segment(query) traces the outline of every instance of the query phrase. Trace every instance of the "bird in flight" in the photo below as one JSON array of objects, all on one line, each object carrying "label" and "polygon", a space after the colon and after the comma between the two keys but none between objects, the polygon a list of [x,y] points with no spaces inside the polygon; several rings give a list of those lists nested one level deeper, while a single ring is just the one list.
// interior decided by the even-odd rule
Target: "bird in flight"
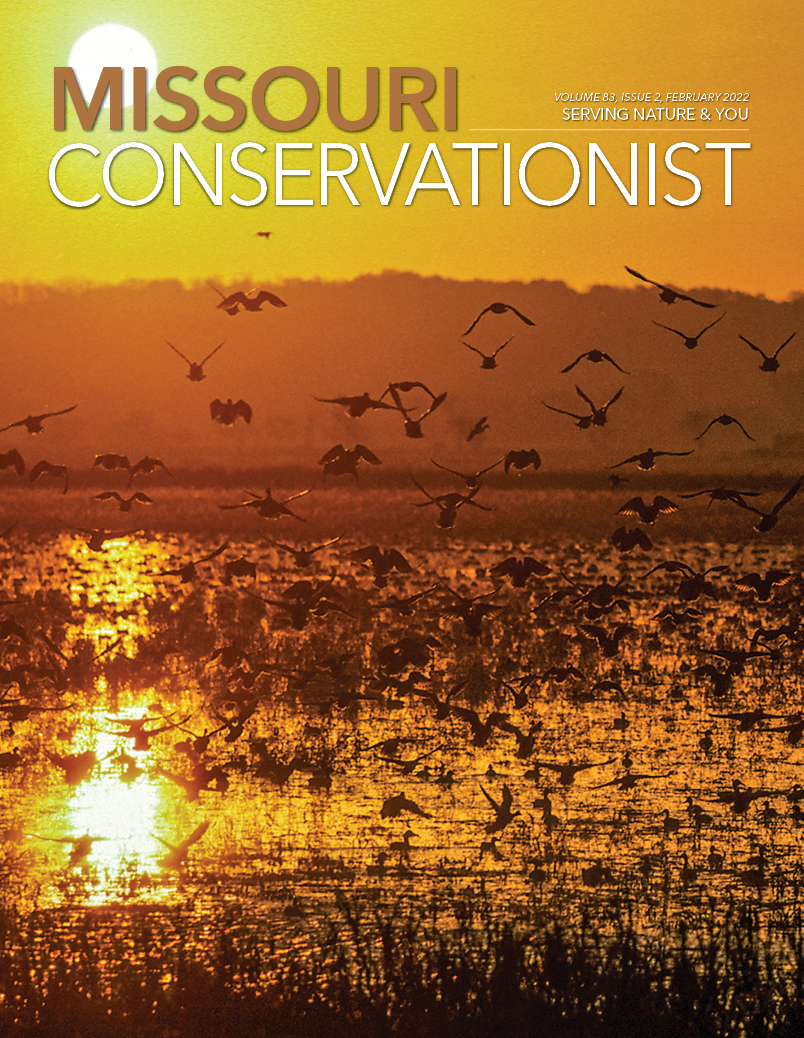
[{"label": "bird in flight", "polygon": [[711,420],[704,430],[700,435],[695,437],[696,440],[701,439],[716,423],[725,426],[736,424],[742,432],[748,439],[753,441],[754,437],[750,436],[740,422],[735,418],[725,413]]},{"label": "bird in flight", "polygon": [[441,529],[452,529],[455,525],[458,509],[465,504],[470,504],[477,508],[490,512],[491,508],[479,504],[473,499],[480,488],[479,485],[472,489],[466,496],[455,492],[436,496],[432,495],[413,478],[414,484],[430,501],[415,504],[416,507],[427,507],[431,504],[435,504],[439,511],[437,526]]},{"label": "bird in flight", "polygon": [[349,416],[353,418],[360,418],[369,410],[379,409],[398,410],[396,406],[372,398],[367,391],[359,396],[347,396],[335,398],[313,398],[319,402],[333,403],[346,408]]},{"label": "bird in flight", "polygon": [[778,360],[778,356],[781,351],[795,336],[797,332],[794,332],[780,345],[774,354],[768,355],[761,349],[740,334],[739,338],[743,341],[751,348],[763,357],[763,362],[760,366],[760,370],[768,372],[772,372],[778,370],[780,364]]},{"label": "bird in flight", "polygon": [[760,517],[754,527],[755,531],[762,533],[770,531],[777,525],[779,512],[786,505],[798,494],[804,482],[804,477],[800,477],[789,489],[780,501],[775,504],[770,512],[764,512],[743,502],[740,506],[755,513]]},{"label": "bird in flight", "polygon": [[168,849],[168,853],[161,859],[160,863],[164,868],[178,869],[182,868],[186,862],[188,851],[191,846],[201,840],[211,824],[208,820],[204,820],[187,838],[175,846],[158,836],[155,838]]},{"label": "bird in flight", "polygon": [[617,464],[609,467],[615,468],[632,463],[637,463],[639,469],[643,471],[648,471],[654,468],[656,458],[663,456],[686,456],[692,454],[693,450],[682,452],[678,452],[656,451],[650,448],[639,454],[631,456]]},{"label": "bird in flight", "polygon": [[615,758],[611,758],[605,761],[579,764],[575,764],[572,759],[567,763],[554,763],[543,761],[532,761],[533,768],[546,769],[557,773],[559,782],[563,785],[567,786],[573,784],[576,776],[579,772],[593,768],[605,766],[614,762]]},{"label": "bird in flight", "polygon": [[630,553],[636,546],[646,552],[652,550],[653,544],[647,534],[639,528],[629,529],[625,527],[620,527],[612,534],[611,541],[612,545],[621,553]]},{"label": "bird in flight", "polygon": [[745,497],[752,497],[761,496],[761,492],[740,491],[729,488],[717,487],[710,490],[708,489],[678,495],[686,499],[694,498],[699,496],[708,495],[710,499],[707,505],[707,510],[710,508],[713,501],[730,501],[735,504],[742,506],[746,506]]},{"label": "bird in flight", "polygon": [[311,565],[317,552],[340,541],[343,535],[340,535],[324,542],[313,546],[300,548],[296,547],[272,540],[268,539],[268,543],[284,550],[292,556],[296,567],[304,569]]},{"label": "bird in flight", "polygon": [[417,804],[405,796],[404,792],[399,793],[386,798],[381,808],[380,813],[382,818],[392,818],[397,817],[404,811],[425,818],[432,818],[431,814],[425,811]]},{"label": "bird in flight", "polygon": [[776,586],[784,586],[793,580],[797,574],[791,571],[772,569],[763,574],[754,572],[742,575],[733,585],[739,589],[753,592],[758,600],[764,602],[769,601]]},{"label": "bird in flight", "polygon": [[500,346],[491,354],[486,354],[468,343],[462,341],[462,344],[472,351],[479,355],[482,359],[481,364],[481,369],[487,370],[491,370],[497,367],[497,363],[496,358],[503,348],[508,345],[514,336],[512,336]]},{"label": "bird in flight", "polygon": [[37,434],[42,432],[42,424],[45,419],[69,413],[76,409],[77,404],[64,410],[36,415],[30,415],[24,419],[10,424],[0,429],[0,433],[4,432],[16,427],[24,426],[30,435]]},{"label": "bird in flight", "polygon": [[263,237],[261,238],[269,239],[272,233],[272,232],[268,231],[270,232],[260,231],[262,232],[256,232],[256,236]]},{"label": "bird in flight", "polygon": [[170,570],[162,571],[160,576],[175,576],[179,577],[182,583],[188,583],[193,581],[198,578],[197,566],[210,561],[219,556],[225,551],[228,546],[228,542],[226,542],[203,557],[186,562],[176,568]]},{"label": "bird in flight", "polygon": [[64,477],[64,487],[62,493],[66,495],[69,485],[69,473],[66,465],[57,465],[44,460],[39,462],[30,470],[29,477],[30,482],[37,482],[42,475]]},{"label": "bird in flight", "polygon": [[485,474],[503,463],[505,459],[501,459],[481,470],[469,473],[465,473],[453,470],[431,459],[431,463],[442,470],[454,475],[463,480],[467,488],[471,489],[480,485],[481,477]]},{"label": "bird in flight", "polygon": [[128,512],[132,509],[134,502],[149,504],[153,503],[151,498],[141,492],[136,492],[128,498],[124,498],[116,491],[106,491],[94,496],[99,500],[106,500],[113,499],[118,502],[119,511],[124,512]]},{"label": "bird in flight", "polygon": [[131,485],[134,478],[139,472],[148,475],[153,474],[157,468],[161,468],[169,477],[176,479],[164,463],[160,459],[147,456],[145,456],[130,469],[129,481],[127,485],[127,490]]},{"label": "bird in flight", "polygon": [[281,502],[274,499],[270,487],[268,487],[263,497],[256,493],[248,490],[243,491],[250,495],[252,499],[235,505],[220,505],[221,510],[232,510],[240,508],[255,508],[264,519],[280,519],[284,514],[303,521],[307,521],[286,507],[287,503],[308,494],[310,490],[305,490],[293,495]]},{"label": "bird in flight", "polygon": [[639,516],[640,522],[644,524],[653,524],[660,514],[670,514],[678,511],[678,506],[668,499],[662,496],[655,496],[652,504],[648,505],[640,496],[631,499],[617,511],[617,515]]},{"label": "bird in flight", "polygon": [[561,409],[555,407],[547,404],[543,401],[544,406],[556,413],[562,414],[576,419],[575,423],[579,429],[587,429],[591,427],[592,423],[592,414],[581,415]]},{"label": "bird in flight", "polygon": [[605,404],[600,407],[596,407],[592,400],[576,385],[575,389],[578,394],[590,407],[590,413],[586,415],[579,415],[556,408],[543,402],[546,407],[554,412],[567,415],[576,419],[576,424],[579,429],[588,429],[593,425],[600,427],[606,424],[608,408],[619,399],[623,391],[623,387]]},{"label": "bird in flight", "polygon": [[110,453],[104,453],[106,454],[96,455],[92,468],[99,466],[109,471],[113,471],[119,468],[131,471],[131,466],[129,458],[120,454]]},{"label": "bird in flight", "polygon": [[[419,381],[407,381],[403,382],[390,383],[387,389],[383,392],[381,400],[389,393],[394,401],[394,408],[403,415],[405,435],[410,438],[422,438],[421,422],[438,408],[446,400],[447,393],[445,392],[437,396],[423,383]],[[415,419],[410,418],[411,408],[404,406],[400,394],[409,392],[419,387],[430,397],[431,401],[430,407]]]},{"label": "bird in flight", "polygon": [[590,398],[576,385],[576,391],[581,398],[588,404],[592,412],[591,419],[593,425],[602,426],[606,424],[608,408],[619,399],[624,389],[624,386],[605,404],[598,408],[594,404]]},{"label": "bird in flight", "polygon": [[217,421],[220,425],[233,426],[238,417],[242,417],[248,425],[251,421],[253,414],[252,408],[248,403],[241,399],[234,403],[229,397],[225,403],[216,398],[210,405],[210,413],[213,421]]},{"label": "bird in flight", "polygon": [[393,570],[408,573],[413,571],[409,562],[395,547],[383,551],[378,545],[374,545],[366,546],[349,553],[349,557],[361,563],[371,565],[374,576],[374,585],[379,589],[386,588],[388,581],[388,577]]},{"label": "bird in flight", "polygon": [[359,443],[352,449],[344,448],[342,444],[338,444],[327,451],[317,464],[323,465],[323,476],[351,474],[357,483],[358,479],[357,465],[363,460],[374,466],[382,464],[381,460],[366,447]]},{"label": "bird in flight", "polygon": [[605,361],[611,364],[620,371],[627,374],[630,373],[620,367],[609,354],[596,349],[592,349],[579,355],[573,362],[563,369],[562,368],[560,373],[566,373],[573,369],[581,360],[586,359],[595,364]]},{"label": "bird in flight", "polygon": [[482,416],[474,425],[467,435],[467,442],[471,442],[472,439],[488,430],[489,426],[487,416]]},{"label": "bird in flight", "polygon": [[222,300],[217,307],[232,316],[237,314],[241,305],[244,311],[261,312],[263,302],[269,302],[273,307],[284,308],[288,304],[274,294],[266,290],[252,290],[247,293],[240,291],[231,294],[227,296],[211,283],[206,282],[221,296]]},{"label": "bird in flight", "polygon": [[466,335],[470,334],[482,317],[487,313],[502,314],[508,311],[513,313],[526,324],[530,326],[535,326],[533,321],[531,320],[510,304],[506,304],[501,302],[495,302],[486,307],[475,319],[467,330],[462,334]]},{"label": "bird in flight", "polygon": [[505,474],[508,474],[510,469],[513,468],[518,471],[531,467],[537,471],[541,465],[541,459],[539,453],[534,449],[525,449],[521,450],[509,450],[503,461]]},{"label": "bird in flight", "polygon": [[0,471],[9,468],[14,468],[18,476],[22,476],[25,471],[25,465],[24,460],[16,448],[4,453],[0,453]]},{"label": "bird in flight", "polygon": [[713,327],[721,320],[725,317],[725,312],[713,322],[701,330],[697,335],[689,336],[678,330],[655,321],[651,322],[659,327],[670,331],[684,339],[684,343],[687,349],[691,350],[696,348],[699,344],[699,340],[703,335],[707,331]]},{"label": "bird in flight", "polygon": [[203,367],[207,362],[224,344],[226,340],[221,343],[206,356],[202,361],[197,363],[190,360],[174,346],[169,341],[165,340],[166,344],[186,362],[189,366],[189,374],[186,376],[190,381],[199,382],[205,378]]},{"label": "bird in flight", "polygon": [[65,522],[59,519],[63,526],[77,531],[86,535],[86,541],[90,550],[98,552],[103,550],[105,542],[123,537],[131,536],[140,532],[140,529],[117,530],[117,531],[102,529],[82,528]]},{"label": "bird in flight", "polygon": [[660,300],[668,304],[672,304],[678,300],[687,301],[706,308],[715,308],[716,304],[707,303],[696,299],[690,296],[672,289],[645,276],[627,266],[624,267],[631,275],[660,289]]},{"label": "bird in flight", "polygon": [[549,567],[529,555],[519,559],[515,556],[509,556],[489,569],[489,575],[494,578],[510,577],[512,585],[517,588],[524,588],[530,576],[545,576],[552,572]]},{"label": "bird in flight", "polygon": [[489,834],[501,831],[519,815],[520,811],[512,811],[513,797],[508,785],[504,783],[502,798],[499,803],[480,785],[481,791],[489,802],[495,813],[495,818],[485,826],[485,832]]}]

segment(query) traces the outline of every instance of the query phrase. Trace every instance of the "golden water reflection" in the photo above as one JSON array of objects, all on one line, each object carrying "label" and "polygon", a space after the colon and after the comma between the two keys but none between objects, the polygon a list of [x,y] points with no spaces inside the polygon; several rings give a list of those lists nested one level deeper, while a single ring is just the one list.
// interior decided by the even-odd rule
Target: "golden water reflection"
[{"label": "golden water reflection", "polygon": [[[694,676],[702,648],[746,644],[755,625],[778,626],[799,608],[785,592],[766,604],[725,593],[699,604],[700,616],[689,628],[661,625],[654,619],[673,586],[665,573],[642,582],[649,563],[617,555],[602,545],[563,545],[545,559],[586,587],[605,578],[630,584],[626,610],[598,621],[611,627],[625,619],[634,631],[610,658],[578,626],[592,622],[571,603],[542,604],[562,578],[551,576],[521,591],[505,586],[491,599],[505,620],[490,618],[477,639],[435,599],[427,599],[410,621],[367,608],[381,597],[362,567],[340,561],[345,610],[294,629],[282,612],[244,595],[244,587],[273,600],[300,575],[263,541],[237,542],[230,551],[259,561],[257,579],[230,583],[213,567],[192,584],[161,576],[179,560],[207,555],[216,545],[190,537],[113,539],[95,553],[81,539],[62,536],[33,555],[25,577],[30,593],[63,591],[72,610],[48,636],[69,661],[86,640],[96,658],[61,687],[44,682],[36,691],[9,684],[0,703],[28,699],[38,710],[0,736],[0,753],[18,751],[22,764],[0,771],[0,827],[9,831],[2,858],[3,896],[22,907],[143,905],[186,909],[202,928],[236,904],[267,925],[310,932],[331,908],[336,891],[396,890],[402,904],[431,895],[450,900],[485,889],[502,915],[534,903],[554,912],[575,912],[584,897],[633,896],[646,931],[667,915],[699,913],[704,898],[753,893],[742,877],[762,846],[764,897],[797,897],[801,838],[785,794],[801,779],[802,750],[766,730],[737,732],[737,722],[712,716],[758,703],[783,719],[801,700],[801,675],[785,658],[761,657],[736,675],[726,701],[714,697],[708,680]],[[419,569],[391,586],[401,596],[429,587],[435,573],[468,596],[489,591],[488,571],[504,548],[457,545],[435,551],[414,550]],[[672,545],[700,570],[726,558],[733,570],[791,564],[792,546],[780,545],[756,559],[746,547],[710,545]],[[427,662],[392,673],[377,666],[379,649],[411,632],[435,639]],[[768,794],[740,815],[716,799],[736,779]],[[509,727],[491,726],[484,740],[458,711],[438,711],[450,694],[452,705],[486,720],[494,710]],[[487,793],[499,803],[507,786],[516,816],[496,833]],[[403,792],[422,813],[382,816],[385,798]],[[566,784],[546,765],[570,761],[594,765]],[[86,776],[70,784],[66,762],[85,753],[95,756]],[[641,778],[631,789],[618,787],[628,758]],[[548,669],[572,664],[584,678],[544,677]],[[711,819],[700,827],[686,811],[689,796]],[[21,645],[7,651],[19,659],[54,654]],[[515,731],[533,734],[532,752],[521,758]],[[594,868],[611,870],[612,882],[586,883]],[[704,753],[699,742],[706,728],[715,730],[714,749]],[[30,602],[30,624],[40,622],[46,610]],[[515,680],[528,672],[539,678],[521,688]],[[722,868],[709,867],[712,850],[724,857]],[[555,822],[545,820],[545,796]],[[51,617],[62,607],[47,599]]]}]

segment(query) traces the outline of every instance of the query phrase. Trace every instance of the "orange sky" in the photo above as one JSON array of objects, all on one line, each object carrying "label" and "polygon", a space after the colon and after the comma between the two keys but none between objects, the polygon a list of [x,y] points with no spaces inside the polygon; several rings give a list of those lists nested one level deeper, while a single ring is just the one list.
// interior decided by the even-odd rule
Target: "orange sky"
[{"label": "orange sky", "polygon": [[[0,280],[45,282],[215,278],[276,283],[289,278],[341,279],[392,268],[461,279],[563,279],[573,286],[628,283],[624,262],[672,284],[713,286],[781,298],[801,289],[801,137],[799,129],[801,8],[792,0],[760,10],[746,0],[702,4],[685,1],[629,9],[618,3],[500,1],[491,9],[463,2],[339,3],[311,0],[243,5],[215,0],[165,5],[154,0],[98,1],[62,6],[7,0],[3,82],[25,84],[3,108],[5,214]],[[53,131],[52,68],[66,64],[71,45],[87,29],[109,22],[121,22],[144,33],[156,50],[159,67],[185,63],[199,71],[194,84],[172,83],[200,101],[201,115],[192,130],[131,130],[129,109],[123,131],[83,130],[72,112],[64,133]],[[323,91],[328,65],[341,67],[346,115],[357,115],[367,65],[381,69],[381,111],[373,128],[355,134],[332,127],[323,104],[312,124],[289,134],[270,131],[251,113],[240,128],[221,134],[202,127],[200,117],[230,114],[203,96],[202,78],[209,69],[228,63],[246,70],[240,85],[229,79],[220,85],[247,100],[258,74],[278,64],[309,70]],[[604,129],[563,122],[555,91],[660,92],[708,92],[749,94],[749,101],[731,104],[749,114],[725,134],[710,104],[713,121],[706,124],[696,103],[696,123],[651,123],[651,132],[634,132],[633,121]],[[426,133],[407,115],[402,132],[388,127],[387,70],[394,64],[432,69],[441,85],[444,66],[458,68],[458,130]],[[544,208],[526,199],[515,173],[523,152],[544,140],[563,144],[577,154],[583,175],[576,195],[564,205]],[[104,193],[101,165],[112,148],[130,140],[156,149],[166,166],[165,185],[157,199],[139,208],[122,207]],[[354,207],[335,181],[326,207],[320,204],[318,149],[321,142],[368,146],[385,185],[404,141],[412,145],[391,204],[380,205],[363,161],[349,181],[361,204]],[[184,167],[181,206],[173,205],[172,146],[180,142],[212,181],[215,142],[224,145],[224,205],[214,206]],[[631,141],[639,145],[639,202],[630,207],[599,167],[597,205],[589,207],[586,148],[596,141],[627,183]],[[314,175],[290,181],[289,194],[314,199],[313,206],[277,206],[272,154],[276,143],[313,143],[312,151],[290,151],[287,166],[312,169]],[[454,206],[446,190],[420,190],[410,206],[404,204],[427,144],[437,143],[461,204]],[[100,158],[74,152],[59,167],[59,184],[76,199],[101,191],[101,201],[89,208],[73,209],[56,200],[48,185],[48,165],[60,147],[78,141],[99,148]],[[529,186],[549,199],[569,186],[569,160],[554,152],[533,157]],[[113,179],[120,192],[138,198],[153,185],[153,164],[141,152],[124,154],[115,162]],[[257,187],[228,166],[232,148],[252,140],[268,149],[242,155],[242,161],[269,180],[268,198],[253,209],[234,205],[229,194],[253,195]],[[668,205],[661,195],[689,196],[690,183],[664,170],[663,151],[678,140],[699,145],[701,153],[679,152],[675,161],[701,178],[701,198],[687,208]],[[723,205],[723,156],[703,145],[722,141],[751,141],[751,151],[733,155],[733,205]],[[450,146],[470,142],[498,143],[498,150],[480,155],[480,205],[471,206],[470,156]],[[301,90],[287,79],[268,90],[271,109],[288,119],[301,108]],[[502,143],[510,141],[513,166],[511,206],[501,205]],[[647,205],[647,143],[657,143],[657,205]],[[151,93],[148,118],[181,112]],[[443,124],[440,94],[430,104],[437,125]],[[442,179],[432,160],[424,180]],[[269,242],[254,235],[259,229],[273,232]]]}]

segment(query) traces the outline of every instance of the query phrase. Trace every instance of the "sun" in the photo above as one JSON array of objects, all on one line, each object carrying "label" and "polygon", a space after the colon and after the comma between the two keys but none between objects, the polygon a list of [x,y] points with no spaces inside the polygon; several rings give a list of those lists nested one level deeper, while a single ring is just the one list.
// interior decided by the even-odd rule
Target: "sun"
[{"label": "sun", "polygon": [[[150,42],[138,31],[119,24],[105,24],[94,28],[82,35],[73,46],[70,52],[68,63],[73,69],[85,100],[91,98],[102,69],[107,66],[123,68],[123,107],[129,107],[133,102],[133,67],[145,67],[148,89],[154,85],[158,69],[156,54]],[[109,107],[109,91],[102,104],[104,108]]]}]

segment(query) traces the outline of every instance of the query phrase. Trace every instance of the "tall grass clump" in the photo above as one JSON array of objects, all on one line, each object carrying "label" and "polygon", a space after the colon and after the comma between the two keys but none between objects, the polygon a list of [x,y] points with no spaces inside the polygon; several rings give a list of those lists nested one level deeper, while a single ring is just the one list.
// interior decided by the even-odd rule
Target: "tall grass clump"
[{"label": "tall grass clump", "polygon": [[223,932],[207,952],[190,952],[180,943],[167,944],[142,920],[135,955],[125,954],[112,937],[99,942],[90,921],[68,941],[40,914],[34,925],[6,915],[0,921],[0,1035],[19,1038],[196,1038],[224,1036],[299,1038],[340,1035],[464,1038],[553,1036],[557,1038],[643,1038],[799,1037],[804,1031],[804,920],[798,910],[774,935],[761,931],[755,908],[732,904],[721,917],[645,939],[631,927],[627,905],[603,934],[588,913],[572,928],[557,919],[528,929],[498,922],[474,905],[446,926],[436,910],[403,916],[397,908],[359,905],[341,896],[326,937],[314,951],[283,951],[237,932]]}]

